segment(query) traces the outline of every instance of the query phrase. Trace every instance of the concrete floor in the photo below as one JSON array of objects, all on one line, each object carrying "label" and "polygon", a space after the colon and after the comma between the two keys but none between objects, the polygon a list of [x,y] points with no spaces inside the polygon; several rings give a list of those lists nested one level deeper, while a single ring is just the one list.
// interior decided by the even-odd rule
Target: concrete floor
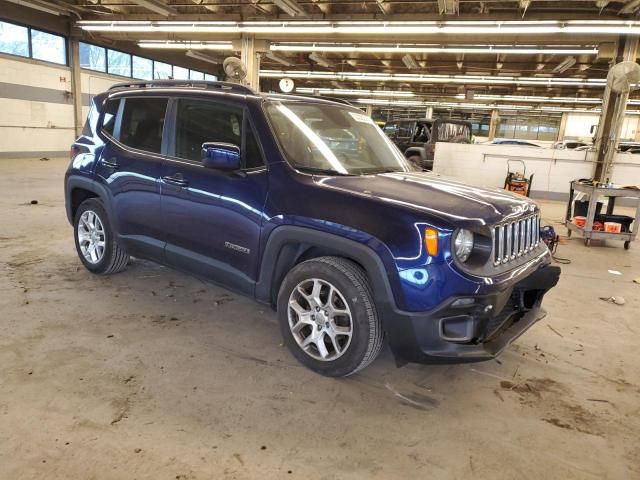
[{"label": "concrete floor", "polygon": [[[73,248],[72,231],[64,215],[62,181],[66,160],[42,160],[0,161],[0,479],[40,478],[125,479],[220,479],[287,478],[328,479],[489,478],[640,479],[640,299],[640,286],[631,282],[640,275],[640,242],[624,252],[621,242],[587,248],[574,238],[561,246],[557,254],[574,262],[564,267],[561,282],[545,299],[549,315],[495,361],[462,366],[408,366],[397,370],[388,351],[363,373],[344,380],[324,379],[299,366],[281,344],[274,313],[249,300],[153,264],[137,260],[124,274],[97,278],[82,268]],[[562,218],[562,205],[543,201],[543,216],[548,223]],[[609,305],[597,297],[624,295],[626,306]]]}]

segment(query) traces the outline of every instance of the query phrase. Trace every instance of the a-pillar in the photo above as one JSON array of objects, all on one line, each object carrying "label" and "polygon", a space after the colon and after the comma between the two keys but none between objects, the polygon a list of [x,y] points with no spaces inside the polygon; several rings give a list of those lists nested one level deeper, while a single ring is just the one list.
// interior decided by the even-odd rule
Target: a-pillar
[{"label": "a-pillar", "polygon": [[79,53],[79,40],[71,37],[70,44],[70,62],[71,88],[74,111],[74,122],[75,136],[79,137],[83,129],[84,119],[82,108],[83,104],[81,82],[80,56]]},{"label": "a-pillar", "polygon": [[250,35],[242,36],[241,47],[241,59],[247,68],[247,72],[246,81],[247,85],[257,92],[260,88],[259,81],[260,59],[260,55],[256,49],[256,44],[254,36]]},{"label": "a-pillar", "polygon": [[490,141],[494,140],[500,119],[499,114],[497,109],[493,109],[491,112],[488,139]]},{"label": "a-pillar", "polygon": [[[628,98],[628,92],[619,93],[614,91],[607,85],[604,92],[603,103],[595,144],[596,150],[596,163],[594,173],[594,178],[601,181],[605,181],[610,177],[612,164],[620,137]],[[620,36],[617,43],[616,55],[611,63],[611,66],[623,61],[636,61],[638,50],[638,37]]]}]

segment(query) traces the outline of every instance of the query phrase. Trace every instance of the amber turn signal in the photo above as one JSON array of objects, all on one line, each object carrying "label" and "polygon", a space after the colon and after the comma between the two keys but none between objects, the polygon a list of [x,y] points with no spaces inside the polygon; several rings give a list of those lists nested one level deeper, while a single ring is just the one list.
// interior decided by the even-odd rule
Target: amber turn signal
[{"label": "amber turn signal", "polygon": [[425,228],[425,246],[427,251],[430,256],[436,256],[438,252],[438,231],[433,228]]}]

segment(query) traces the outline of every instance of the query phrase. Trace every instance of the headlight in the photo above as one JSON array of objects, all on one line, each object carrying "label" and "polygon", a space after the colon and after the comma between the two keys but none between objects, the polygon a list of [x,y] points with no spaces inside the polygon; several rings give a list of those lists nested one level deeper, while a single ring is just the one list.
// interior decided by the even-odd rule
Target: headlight
[{"label": "headlight", "polygon": [[454,241],[455,253],[457,259],[461,262],[466,262],[470,256],[473,249],[474,243],[474,235],[471,231],[464,229],[459,229],[455,235]]}]

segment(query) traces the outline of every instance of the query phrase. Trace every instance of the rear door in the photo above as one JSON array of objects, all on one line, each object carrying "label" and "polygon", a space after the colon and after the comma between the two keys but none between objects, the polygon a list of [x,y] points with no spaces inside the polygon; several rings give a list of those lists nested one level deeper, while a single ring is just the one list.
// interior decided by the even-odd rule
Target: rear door
[{"label": "rear door", "polygon": [[402,121],[398,123],[396,142],[395,142],[398,147],[403,153],[411,146],[414,132],[415,128],[415,122],[407,121]]},{"label": "rear door", "polygon": [[[242,104],[187,98],[173,100],[171,108],[171,132],[169,154],[162,169],[162,215],[166,241],[166,258],[169,263],[179,268],[190,271],[244,293],[252,294],[256,278],[263,210],[267,196],[268,174],[261,149],[247,112]],[[221,142],[235,144],[241,148],[242,168],[234,172],[205,168],[201,161],[201,147],[204,142]]]},{"label": "rear door", "polygon": [[160,186],[159,182],[163,157],[163,135],[168,97],[127,97],[108,100],[104,107],[103,125],[102,133],[108,138],[95,171],[111,195],[111,217],[120,240],[129,253],[151,259],[162,260],[164,247],[160,215]]}]

